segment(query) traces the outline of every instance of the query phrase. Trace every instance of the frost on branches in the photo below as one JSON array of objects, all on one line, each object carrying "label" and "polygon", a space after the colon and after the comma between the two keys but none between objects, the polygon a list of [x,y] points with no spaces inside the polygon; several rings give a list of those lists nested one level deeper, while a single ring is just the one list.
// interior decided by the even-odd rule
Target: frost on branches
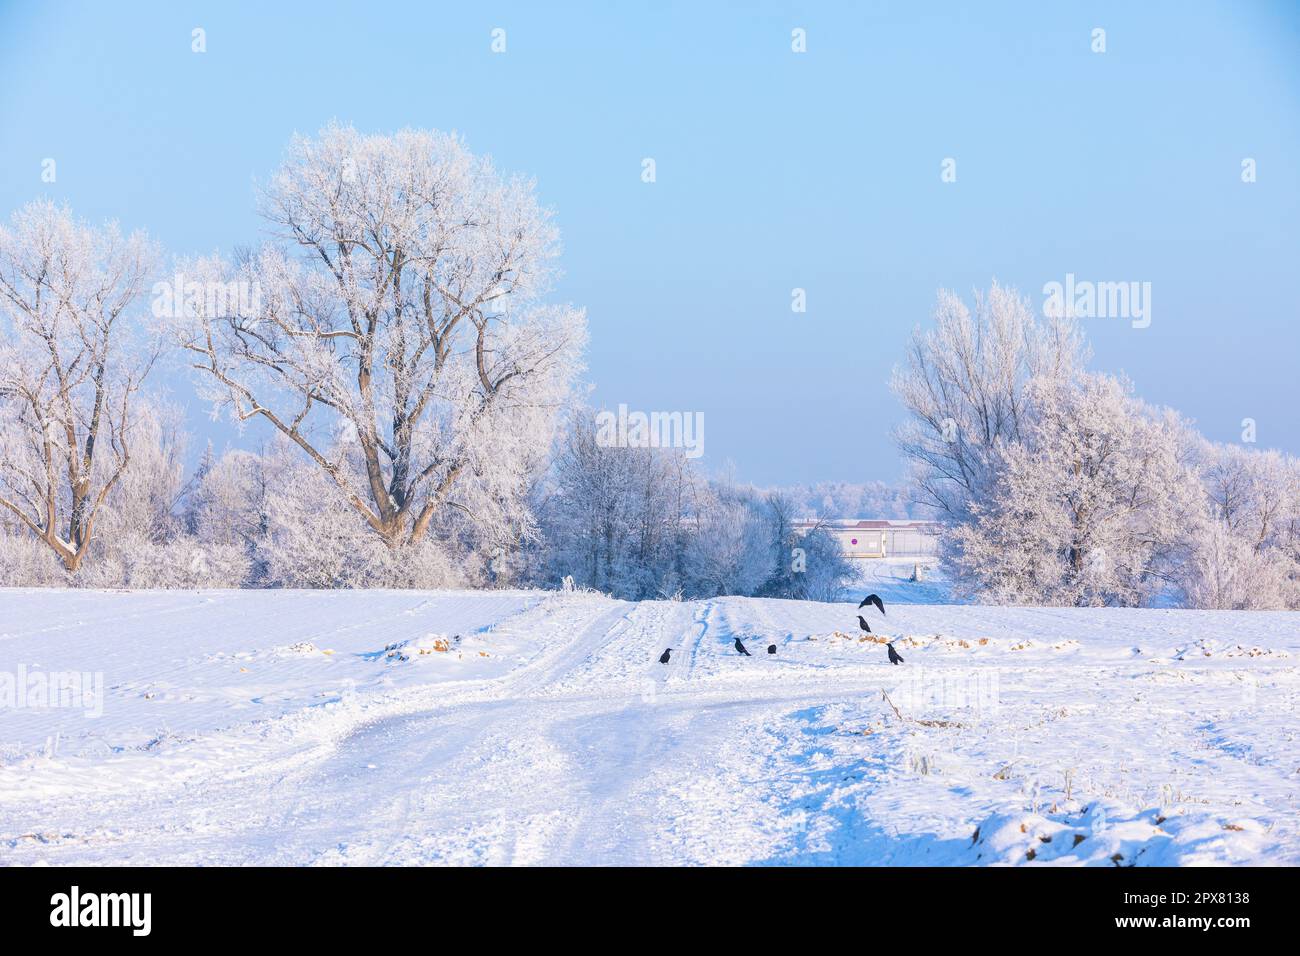
[{"label": "frost on branches", "polygon": [[[523,555],[526,578],[543,587],[557,587],[566,576],[579,585],[626,599],[695,598],[735,594],[836,601],[855,573],[832,536],[821,527],[797,536],[792,523],[802,512],[791,495],[702,478],[679,449],[610,447],[598,442],[591,414],[575,413],[550,471],[535,491],[540,534]],[[794,561],[796,547],[803,557]]]},{"label": "frost on branches", "polygon": [[943,520],[966,521],[971,504],[985,497],[996,480],[998,442],[1021,440],[1029,423],[1030,406],[1024,392],[1031,379],[1069,380],[1087,361],[1087,351],[1075,326],[1067,318],[1038,323],[1027,300],[995,283],[987,294],[977,294],[975,314],[953,293],[940,289],[933,331],[914,331],[904,367],[896,370],[891,385],[910,417],[895,433],[901,452],[913,466],[912,478],[920,504],[932,507]]},{"label": "frost on branches", "polygon": [[1077,329],[1066,321],[1036,319],[1027,301],[995,284],[987,296],[979,296],[974,317],[957,297],[941,291],[934,331],[914,335],[906,367],[896,372],[893,386],[911,417],[898,433],[899,447],[911,464],[915,495],[945,522],[944,559],[960,595],[988,603],[1136,606],[1163,602],[1203,608],[1300,608],[1300,463],[1277,453],[1209,444],[1172,411],[1148,407],[1131,396],[1131,387],[1109,376],[1083,371],[1088,355]]},{"label": "frost on branches", "polygon": [[75,220],[69,210],[38,200],[15,213],[8,226],[0,227],[0,452],[0,510],[39,540],[69,573],[78,571],[87,555],[105,502],[126,471],[132,455],[132,424],[136,395],[157,354],[137,318],[137,304],[154,260],[154,250],[142,233],[124,237],[113,223],[99,228]]},{"label": "frost on branches", "polygon": [[1300,609],[1300,461],[1275,452],[1202,442],[1200,470],[1209,500],[1208,521],[1190,551],[1180,582],[1186,606],[1222,609]]},{"label": "frost on branches", "polygon": [[[419,545],[434,526],[456,511],[472,533],[492,542],[517,533],[529,521],[524,499],[534,471],[551,444],[557,410],[568,398],[585,342],[585,316],[575,308],[545,303],[559,248],[557,231],[526,180],[504,177],[450,134],[407,130],[391,136],[364,136],[349,127],[329,126],[314,139],[294,139],[283,166],[264,191],[261,210],[283,239],[231,265],[208,259],[186,264],[187,279],[215,283],[244,282],[252,295],[226,298],[222,315],[206,300],[187,301],[176,324],[181,345],[200,374],[202,394],[243,421],[262,418],[293,444],[347,507],[392,551]],[[307,517],[282,507],[277,517],[290,525]]]},{"label": "frost on branches", "polygon": [[990,603],[1094,606],[1147,604],[1171,583],[1187,532],[1202,515],[1203,497],[1195,471],[1186,460],[1185,427],[1172,413],[1154,411],[1132,398],[1122,384],[1109,376],[1084,374],[1075,381],[1032,379],[1024,394],[1033,413],[1019,440],[998,443],[994,469],[998,477],[989,496],[972,504],[973,521],[957,526],[949,537],[952,559],[965,589]]}]

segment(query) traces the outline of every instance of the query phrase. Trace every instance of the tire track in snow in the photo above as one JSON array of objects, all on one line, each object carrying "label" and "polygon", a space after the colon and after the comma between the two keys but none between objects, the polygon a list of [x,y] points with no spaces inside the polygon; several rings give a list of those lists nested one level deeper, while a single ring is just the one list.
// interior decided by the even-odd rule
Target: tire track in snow
[{"label": "tire track in snow", "polygon": [[[556,631],[578,627],[578,637],[570,642],[554,641],[548,648],[544,632],[540,657],[435,709],[378,718],[356,728],[340,743],[333,758],[308,770],[307,779],[286,780],[280,788],[293,805],[289,818],[313,813],[317,832],[299,841],[284,863],[303,862],[303,855],[320,862],[342,862],[375,865],[399,860],[413,833],[430,830],[431,821],[446,830],[459,813],[454,798],[435,808],[428,793],[439,777],[462,781],[490,766],[513,719],[512,702],[543,687],[590,653],[592,645],[603,641],[628,617],[627,605],[577,607],[579,621],[570,616],[576,608],[562,601],[542,612]],[[317,794],[337,788],[336,781],[365,760],[366,784],[344,797],[358,797],[350,808],[322,804]],[[380,815],[366,805],[365,792],[406,794],[406,799],[393,803],[398,811]],[[333,848],[325,858],[317,857],[321,832],[332,833]],[[482,816],[488,811],[487,801],[477,800],[471,812]],[[534,621],[527,626],[547,628],[547,621]],[[271,824],[271,831],[282,829],[286,820]]]},{"label": "tire track in snow", "polygon": [[[347,754],[358,753],[405,721],[432,720],[432,733],[437,734],[439,717],[452,709],[516,696],[545,685],[555,671],[564,671],[581,640],[562,640],[565,631],[605,636],[612,621],[626,616],[628,605],[559,600],[542,616],[554,618],[552,635],[541,634],[541,652],[532,660],[499,678],[428,685],[363,700],[350,707],[308,708],[268,722],[257,737],[208,738],[204,745],[221,744],[221,759],[199,765],[182,780],[156,779],[145,792],[71,794],[43,808],[42,818],[51,821],[61,818],[80,821],[77,830],[90,830],[112,840],[125,839],[113,821],[130,820],[136,827],[130,835],[132,856],[153,860],[147,847],[176,842],[176,832],[186,832],[187,824],[157,823],[160,819],[189,821],[192,838],[218,840],[204,860],[238,863],[253,862],[239,846],[239,833],[267,833],[263,846],[277,843],[270,832],[295,833],[297,825],[328,789],[333,772],[344,785],[354,778],[347,771]],[[365,799],[359,799],[350,818],[362,826],[374,816]],[[268,759],[268,737],[284,755]],[[482,729],[471,727],[462,742],[470,744]],[[337,808],[317,820],[338,820],[342,815]],[[359,794],[374,793],[374,786],[358,785]],[[515,615],[496,625],[501,630],[521,615]]]},{"label": "tire track in snow", "polygon": [[[682,604],[556,598],[494,626],[502,636],[530,635],[533,658],[500,677],[387,693],[344,707],[303,712],[270,744],[302,745],[301,754],[236,738],[192,781],[102,803],[98,796],[60,805],[56,816],[78,828],[63,844],[12,847],[15,859],[48,861],[361,864],[710,863],[874,861],[876,851],[897,862],[933,862],[955,819],[963,845],[969,841],[967,825],[1015,803],[1017,782],[991,776],[1012,746],[1030,754],[1017,768],[1043,778],[1077,762],[1073,740],[1103,749],[1088,786],[1127,786],[1128,770],[1100,773],[1120,755],[1149,786],[1151,751],[1141,749],[1131,727],[1153,727],[1172,742],[1156,771],[1178,775],[1220,802],[1226,784],[1266,795],[1273,817],[1291,807],[1284,745],[1266,763],[1246,763],[1243,753],[1220,754],[1186,729],[1185,710],[1216,719],[1221,697],[1210,694],[1196,707],[1187,696],[1199,686],[1132,685],[1099,655],[1061,669],[1054,657],[980,658],[1001,671],[1008,712],[991,724],[962,730],[961,750],[946,758],[945,731],[905,725],[868,736],[831,736],[843,714],[854,722],[890,720],[878,692],[895,672],[844,649],[798,644],[776,658],[737,656],[729,644],[733,635],[777,635],[776,621],[810,631],[837,620],[852,608],[724,599]],[[1007,634],[1020,627],[1037,640],[1058,630],[1054,617],[1003,610],[987,622]],[[927,778],[907,769],[902,738],[941,755],[944,774]],[[1214,832],[1201,852],[1208,861],[1235,835],[1212,821]],[[1259,740],[1229,714],[1220,732],[1228,740]],[[1269,702],[1276,727],[1293,711],[1294,688],[1287,699]],[[1201,670],[1141,666],[1133,675],[1198,674]],[[664,645],[680,647],[668,668],[655,663]],[[803,814],[817,825],[804,838],[791,829]],[[1082,704],[1115,718],[1101,731]],[[1280,825],[1275,836],[1294,846],[1294,830]],[[257,764],[261,752],[278,761],[270,768]],[[917,607],[918,618],[941,611]]]}]

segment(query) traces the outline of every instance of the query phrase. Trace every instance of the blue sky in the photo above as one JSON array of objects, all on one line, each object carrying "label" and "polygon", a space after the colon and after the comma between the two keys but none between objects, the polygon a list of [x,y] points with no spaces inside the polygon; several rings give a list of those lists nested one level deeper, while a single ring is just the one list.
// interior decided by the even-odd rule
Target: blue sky
[{"label": "blue sky", "polygon": [[[1300,297],[1300,5],[1292,3],[716,3],[646,4],[0,3],[0,214],[43,194],[68,201],[80,216],[145,228],[173,254],[202,253],[260,242],[265,229],[254,213],[253,182],[273,171],[292,132],[312,133],[334,117],[370,132],[414,126],[457,130],[505,169],[535,175],[543,202],[556,210],[565,248],[560,296],[589,309],[589,374],[599,406],[705,412],[705,464],[762,484],[898,478],[902,470],[888,432],[901,413],[886,384],[912,326],[927,323],[940,285],[968,295],[995,277],[1041,302],[1044,282],[1079,279],[1152,282],[1152,325],[1136,330],[1123,320],[1086,320],[1097,368],[1129,374],[1143,398],[1178,408],[1215,440],[1238,440],[1243,417],[1256,419],[1259,444],[1300,452]],[[218,443],[255,441],[209,423],[181,372],[158,377],[189,408],[193,429]],[[791,313],[792,288],[807,289],[807,313]],[[507,53],[491,53],[491,30],[506,29]],[[191,53],[192,28],[206,30],[207,53]],[[794,27],[807,30],[807,53],[790,51]],[[656,159],[657,182],[641,182],[642,158]],[[57,160],[57,182],[41,182],[42,159]],[[957,182],[940,181],[944,158],[957,160]],[[1106,29],[1106,53],[1091,52],[1093,28]],[[1257,182],[1241,182],[1241,161],[1256,160]]]}]

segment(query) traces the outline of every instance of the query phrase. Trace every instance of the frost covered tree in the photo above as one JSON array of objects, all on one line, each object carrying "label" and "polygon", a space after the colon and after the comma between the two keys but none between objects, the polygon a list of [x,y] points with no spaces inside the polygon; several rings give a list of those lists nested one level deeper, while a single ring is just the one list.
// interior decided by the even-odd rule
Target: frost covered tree
[{"label": "frost covered tree", "polygon": [[692,535],[688,542],[685,558],[690,594],[700,597],[757,594],[772,577],[776,565],[771,530],[757,502],[743,491],[726,484],[713,484],[702,497]]},{"label": "frost covered tree", "polygon": [[261,455],[244,449],[231,449],[217,458],[210,455],[199,469],[193,490],[186,503],[186,524],[188,531],[204,544],[241,545],[253,549],[266,530],[266,515],[267,479]]},{"label": "frost covered tree", "polygon": [[154,403],[141,396],[132,409],[130,464],[104,500],[97,517],[95,532],[78,570],[70,573],[51,551],[26,528],[0,522],[0,582],[14,586],[52,586],[156,588],[237,587],[246,582],[249,563],[247,549],[205,542],[186,532],[181,502],[186,489],[183,458],[187,438],[176,409]]},{"label": "frost covered tree", "polygon": [[133,421],[130,465],[105,501],[99,524],[102,539],[114,547],[131,539],[157,544],[170,540],[183,532],[180,507],[186,488],[184,460],[189,438],[184,428],[182,412],[179,408],[143,396],[137,403]]},{"label": "frost covered tree", "polygon": [[1298,608],[1296,564],[1277,551],[1255,548],[1244,538],[1234,532],[1227,521],[1211,518],[1199,532],[1179,573],[1184,606],[1198,608],[1234,610],[1256,610]]},{"label": "frost covered tree", "polygon": [[835,600],[852,572],[832,537],[819,529],[801,536],[794,531],[797,504],[781,492],[762,493],[729,480],[708,481],[696,474],[682,451],[668,448],[632,448],[602,443],[589,413],[575,413],[547,480],[539,490],[540,534],[529,554],[531,581],[551,588],[568,576],[577,584],[630,600],[666,597],[704,598],[725,595],[753,595],[819,600]]},{"label": "frost covered tree", "polygon": [[239,295],[185,296],[176,326],[201,380],[201,393],[242,421],[262,419],[292,444],[377,538],[394,551],[425,541],[431,526],[454,510],[485,537],[501,539],[529,520],[521,506],[536,463],[551,444],[556,416],[580,367],[586,327],[581,310],[543,302],[555,272],[559,234],[526,179],[499,175],[488,159],[474,155],[452,134],[407,130],[385,137],[331,124],[314,139],[294,138],[282,167],[265,189],[260,208],[283,242],[249,254],[232,267],[210,260],[188,263],[187,276],[201,289],[235,288]]},{"label": "frost covered tree", "polygon": [[[393,549],[369,527],[365,519],[343,503],[343,495],[328,475],[300,454],[296,445],[281,435],[271,442],[259,464],[263,492],[261,522],[253,552],[260,584],[272,587],[319,588],[431,588],[463,586],[477,569],[470,555],[457,555],[457,562],[436,541],[424,540]],[[251,525],[252,513],[240,517],[236,511],[229,516],[234,527]]]},{"label": "frost covered tree", "polygon": [[1214,516],[1253,549],[1260,550],[1272,547],[1293,552],[1300,530],[1300,510],[1297,506],[1297,496],[1300,492],[1300,461],[1272,450],[1257,450],[1239,446],[1202,443],[1201,472]]},{"label": "frost covered tree", "polygon": [[844,590],[851,585],[858,576],[858,572],[844,555],[841,545],[831,533],[819,526],[808,531],[799,540],[797,546],[803,551],[802,560],[804,570],[796,579],[796,589],[789,596],[796,599],[829,602],[842,600]]},{"label": "frost covered tree", "polygon": [[933,509],[915,502],[911,490],[904,485],[892,485],[882,481],[871,481],[859,483],[839,481],[822,481],[810,485],[790,486],[775,491],[793,500],[799,507],[802,514],[831,518],[865,518],[924,519],[932,517]]},{"label": "frost covered tree", "polygon": [[1201,442],[1200,472],[1209,502],[1208,518],[1192,539],[1180,579],[1185,604],[1192,607],[1226,609],[1273,609],[1300,608],[1300,462],[1276,452]]},{"label": "frost covered tree", "polygon": [[1170,411],[1153,409],[1134,399],[1125,385],[1106,375],[1084,374],[1071,383],[1052,376],[1030,380],[1023,393],[1034,413],[1021,423],[1019,440],[1003,440],[996,446],[989,495],[971,505],[972,519],[953,528],[946,540],[959,589],[983,602],[1095,606],[1143,604],[1170,586],[1190,532],[1204,511],[1204,493],[1188,455],[1187,426]]},{"label": "frost covered tree", "polygon": [[796,501],[786,493],[771,492],[763,498],[761,517],[765,520],[772,553],[770,575],[758,593],[764,596],[803,600],[836,601],[855,576],[855,571],[836,540],[820,523],[800,534],[795,528],[795,522],[799,515]]},{"label": "frost covered tree", "polygon": [[912,468],[912,478],[920,504],[934,508],[941,519],[965,521],[971,505],[988,495],[999,442],[1022,440],[1032,412],[1024,390],[1032,378],[1067,381],[1083,368],[1088,354],[1076,327],[1067,319],[1037,320],[1028,301],[1012,290],[994,283],[987,294],[976,294],[974,315],[957,295],[940,289],[932,331],[914,331],[904,367],[895,370],[891,385],[910,417],[896,432],[896,442]]},{"label": "frost covered tree", "polygon": [[127,470],[132,458],[133,407],[137,393],[158,351],[134,311],[155,261],[155,251],[142,232],[124,237],[113,223],[98,228],[75,219],[68,208],[37,200],[15,213],[7,226],[0,227],[0,506],[51,550],[68,572],[78,572],[87,556],[104,504]]},{"label": "frost covered tree", "polygon": [[783,597],[793,597],[799,591],[800,575],[805,572],[803,557],[807,555],[806,548],[801,554],[795,550],[800,547],[800,537],[794,525],[801,515],[800,507],[793,496],[785,491],[775,490],[766,492],[761,498],[762,517],[766,524],[771,556],[771,570],[761,589],[764,596]]},{"label": "frost covered tree", "polygon": [[537,583],[552,587],[568,575],[579,585],[629,599],[671,596],[684,588],[683,559],[689,516],[693,512],[700,486],[681,451],[664,448],[631,448],[601,444],[590,412],[578,410],[574,415],[556,456],[549,479],[539,487],[540,538],[534,550],[532,577]]}]

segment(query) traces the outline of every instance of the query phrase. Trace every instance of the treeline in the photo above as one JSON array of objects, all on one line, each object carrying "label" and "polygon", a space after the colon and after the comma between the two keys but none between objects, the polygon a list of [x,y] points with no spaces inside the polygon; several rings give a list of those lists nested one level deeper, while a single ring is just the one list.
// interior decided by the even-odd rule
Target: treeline
[{"label": "treeline", "polygon": [[912,490],[946,523],[943,557],[959,596],[983,602],[1094,606],[1137,606],[1174,603],[1197,608],[1252,609],[1300,608],[1300,460],[1269,450],[1208,442],[1179,414],[1138,401],[1128,381],[1086,369],[1089,353],[1077,326],[1066,317],[1037,320],[1027,300],[995,284],[971,312],[957,296],[941,292],[933,328],[915,332],[905,365],[895,373],[894,388],[910,415],[896,437],[912,468]]},{"label": "treeline", "polygon": [[808,514],[789,492],[766,491],[705,478],[681,452],[670,449],[606,447],[596,443],[592,414],[576,410],[566,419],[557,448],[526,494],[527,502],[504,533],[487,537],[482,526],[453,507],[426,540],[392,548],[343,500],[339,488],[284,438],[273,439],[260,451],[233,449],[216,456],[210,446],[190,474],[184,468],[187,439],[177,410],[141,404],[133,433],[131,466],[106,500],[92,545],[75,573],[67,569],[54,552],[13,519],[0,516],[0,586],[60,586],[146,588],[283,587],[320,588],[562,587],[565,582],[628,599],[709,597],[729,594],[831,600],[853,579],[853,570],[825,530],[796,533],[793,521]]},{"label": "treeline", "polygon": [[[944,560],[960,595],[987,602],[1252,608],[1300,607],[1300,471],[1294,458],[1241,445],[1211,445],[1174,412],[1140,403],[1126,382],[1090,370],[1080,331],[1065,316],[1039,322],[1026,300],[996,285],[969,310],[955,295],[941,294],[932,330],[916,333],[893,384],[909,417],[896,438],[912,469],[905,491],[869,484],[764,491],[703,477],[682,453],[604,444],[577,403],[588,329],[582,309],[551,301],[560,235],[527,178],[503,175],[454,135],[414,129],[378,136],[331,124],[313,138],[296,137],[258,199],[271,239],[231,257],[165,260],[147,236],[79,221],[68,209],[41,199],[18,210],[0,230],[0,584],[120,587],[299,587],[586,586],[627,598],[752,594],[829,599],[850,573],[827,533],[795,534],[794,517],[936,517],[945,524]],[[199,402],[268,438],[259,449],[206,454],[197,473],[184,474],[187,438],[176,416],[146,390],[146,378],[162,364],[188,370]]]},{"label": "treeline", "polygon": [[833,601],[855,574],[833,537],[820,528],[797,534],[793,522],[810,514],[789,491],[763,491],[725,481],[705,480],[682,453],[670,450],[601,446],[588,414],[574,416],[553,465],[538,486],[533,498],[539,533],[519,555],[524,579],[544,585],[568,574],[578,584],[626,598],[697,597],[733,594]]},{"label": "treeline", "polygon": [[[550,301],[560,236],[529,178],[502,174],[454,135],[420,129],[373,136],[333,123],[314,137],[296,137],[258,199],[271,239],[234,255],[171,260],[145,235],[79,221],[69,209],[41,199],[18,210],[0,230],[0,584],[109,587],[421,587],[573,584],[631,598],[739,593],[821,598],[834,594],[849,570],[825,534],[794,535],[789,521],[797,506],[784,496],[706,480],[674,451],[601,447],[590,433],[591,416],[574,408],[588,329],[582,309]],[[189,372],[199,401],[267,439],[260,449],[205,454],[196,473],[184,474],[187,438],[176,415],[145,390],[146,377],[162,364]]]}]

